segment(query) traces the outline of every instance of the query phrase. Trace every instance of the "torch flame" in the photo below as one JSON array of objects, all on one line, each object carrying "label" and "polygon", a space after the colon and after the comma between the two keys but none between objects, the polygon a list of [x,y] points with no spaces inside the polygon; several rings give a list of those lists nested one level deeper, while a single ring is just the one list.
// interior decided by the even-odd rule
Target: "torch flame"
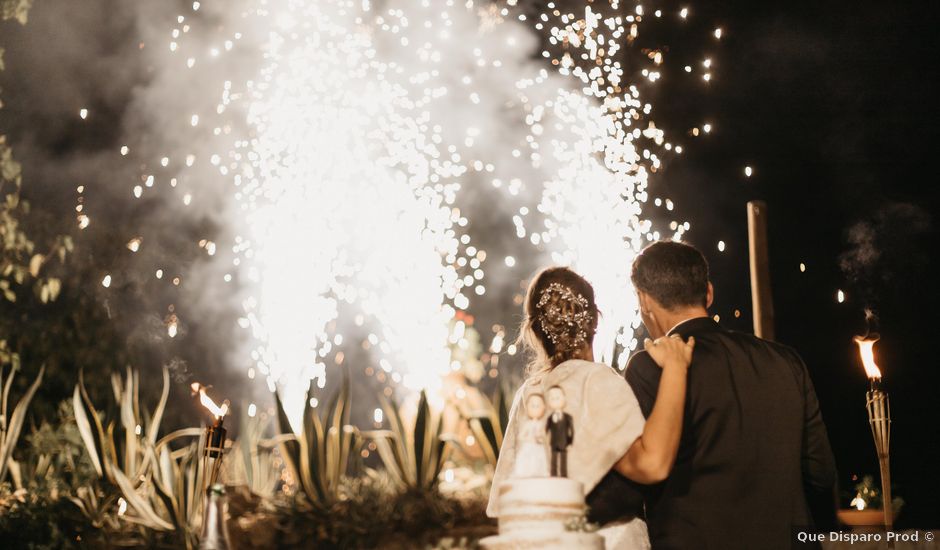
[{"label": "torch flame", "polygon": [[228,411],[228,404],[224,403],[220,406],[215,403],[206,393],[206,388],[197,382],[194,382],[191,386],[193,393],[199,393],[200,397],[200,403],[207,409],[217,418],[224,417]]},{"label": "torch flame", "polygon": [[856,337],[855,340],[859,347],[860,356],[867,375],[869,379],[882,379],[881,371],[875,362],[873,350],[874,344],[878,341],[878,337]]}]

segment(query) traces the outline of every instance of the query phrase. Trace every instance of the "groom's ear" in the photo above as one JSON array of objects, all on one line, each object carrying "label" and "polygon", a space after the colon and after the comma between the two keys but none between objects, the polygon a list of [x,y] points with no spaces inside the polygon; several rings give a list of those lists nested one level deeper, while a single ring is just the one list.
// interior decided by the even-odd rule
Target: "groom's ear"
[{"label": "groom's ear", "polygon": [[713,303],[714,299],[714,288],[711,282],[709,281],[707,286],[706,301],[706,309],[711,307]]},{"label": "groom's ear", "polygon": [[637,290],[637,295],[641,313],[647,313],[650,311],[649,302],[649,297],[644,291]]}]

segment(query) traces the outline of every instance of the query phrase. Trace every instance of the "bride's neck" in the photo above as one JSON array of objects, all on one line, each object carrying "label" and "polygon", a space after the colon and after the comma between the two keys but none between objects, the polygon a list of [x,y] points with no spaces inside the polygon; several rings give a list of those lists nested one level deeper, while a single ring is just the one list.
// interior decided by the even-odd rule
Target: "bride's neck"
[{"label": "bride's neck", "polygon": [[590,344],[586,344],[582,348],[576,351],[572,358],[573,359],[578,359],[586,361],[594,362],[594,355],[593,348]]}]

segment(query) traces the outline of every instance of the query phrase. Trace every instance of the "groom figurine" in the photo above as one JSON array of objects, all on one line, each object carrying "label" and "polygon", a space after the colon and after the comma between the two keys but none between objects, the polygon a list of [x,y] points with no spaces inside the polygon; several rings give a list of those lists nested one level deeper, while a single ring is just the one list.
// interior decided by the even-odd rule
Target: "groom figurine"
[{"label": "groom figurine", "polygon": [[550,435],[551,459],[551,477],[567,477],[567,447],[573,443],[573,418],[563,410],[566,404],[566,397],[563,389],[557,385],[547,389],[547,400],[550,412],[546,425],[546,430]]},{"label": "groom figurine", "polygon": [[[653,550],[702,550],[789,549],[795,546],[794,531],[813,529],[809,503],[810,498],[829,498],[824,522],[833,521],[835,464],[814,388],[805,364],[793,349],[749,335],[725,330],[707,314],[714,296],[706,262],[699,250],[682,243],[662,241],[646,247],[633,262],[631,277],[639,299],[641,317],[652,339],[679,333],[684,340],[694,335],[696,343],[689,374],[682,435],[673,471],[662,484],[639,488],[645,500],[647,522]],[[611,471],[588,498],[589,507],[609,513],[602,521],[611,521],[613,509],[626,516],[637,512],[631,482]],[[649,417],[655,401],[662,371],[643,350],[631,358],[625,375],[645,415]]]}]

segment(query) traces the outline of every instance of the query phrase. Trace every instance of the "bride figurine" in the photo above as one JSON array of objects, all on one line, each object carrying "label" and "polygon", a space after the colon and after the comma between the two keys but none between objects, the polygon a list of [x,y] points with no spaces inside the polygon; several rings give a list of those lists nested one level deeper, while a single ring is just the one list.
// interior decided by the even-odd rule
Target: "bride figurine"
[{"label": "bride figurine", "polygon": [[512,476],[518,478],[547,477],[548,473],[547,449],[545,443],[545,425],[543,418],[546,408],[545,400],[541,393],[533,393],[526,397],[525,408],[527,419],[523,420],[517,435],[518,444]]}]

